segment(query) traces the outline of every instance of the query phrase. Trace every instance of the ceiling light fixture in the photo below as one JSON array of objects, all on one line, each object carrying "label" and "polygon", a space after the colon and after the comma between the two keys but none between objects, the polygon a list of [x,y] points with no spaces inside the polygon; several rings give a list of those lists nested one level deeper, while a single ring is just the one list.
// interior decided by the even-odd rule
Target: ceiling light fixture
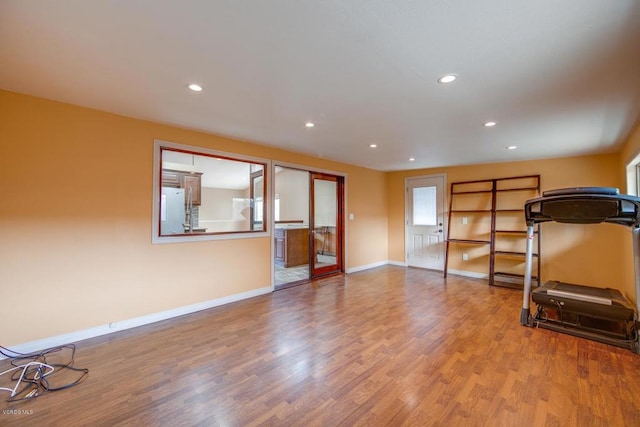
[{"label": "ceiling light fixture", "polygon": [[438,79],[438,82],[443,84],[450,83],[456,80],[457,78],[457,76],[453,74],[449,74],[443,76]]},{"label": "ceiling light fixture", "polygon": [[488,127],[492,127],[496,126],[497,123],[493,121],[489,121],[483,124],[485,125],[483,126]]},{"label": "ceiling light fixture", "polygon": [[370,146],[368,147],[373,148],[377,148],[377,144],[373,143],[368,145]]},{"label": "ceiling light fixture", "polygon": [[194,83],[190,83],[192,84],[188,84],[187,87],[192,91],[197,92],[201,92],[203,89],[203,87],[198,84]]},{"label": "ceiling light fixture", "polygon": [[510,150],[514,150],[518,147],[516,146],[507,146],[506,149]]},{"label": "ceiling light fixture", "polygon": [[408,159],[410,162],[416,161],[414,160],[416,159],[412,157]]},{"label": "ceiling light fixture", "polygon": [[305,125],[305,127],[310,128],[314,127],[315,126],[314,123],[310,122],[306,122]]}]

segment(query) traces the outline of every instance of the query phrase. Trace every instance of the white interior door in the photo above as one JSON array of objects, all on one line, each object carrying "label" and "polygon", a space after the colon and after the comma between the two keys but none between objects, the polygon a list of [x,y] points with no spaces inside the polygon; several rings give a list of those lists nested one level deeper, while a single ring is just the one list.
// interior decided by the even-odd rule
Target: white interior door
[{"label": "white interior door", "polygon": [[434,176],[411,178],[406,180],[407,205],[406,210],[406,247],[407,265],[417,267],[439,270],[444,270],[445,247],[444,238],[445,224],[444,220],[445,196],[444,190],[445,186],[445,175],[434,175]]}]

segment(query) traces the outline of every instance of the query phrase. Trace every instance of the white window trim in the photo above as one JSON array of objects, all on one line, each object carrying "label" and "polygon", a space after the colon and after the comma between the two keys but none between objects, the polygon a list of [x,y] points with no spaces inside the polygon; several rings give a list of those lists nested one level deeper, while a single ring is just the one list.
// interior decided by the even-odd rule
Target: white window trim
[{"label": "white window trim", "polygon": [[631,195],[638,196],[640,192],[640,153],[632,160],[627,164],[626,171],[626,193]]}]

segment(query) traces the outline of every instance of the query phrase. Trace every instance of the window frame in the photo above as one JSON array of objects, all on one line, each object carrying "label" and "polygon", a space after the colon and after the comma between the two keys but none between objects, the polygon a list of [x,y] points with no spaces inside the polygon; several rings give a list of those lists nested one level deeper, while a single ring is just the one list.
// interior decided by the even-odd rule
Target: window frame
[{"label": "window frame", "polygon": [[[226,152],[200,147],[181,144],[160,140],[154,140],[153,168],[152,218],[152,244],[210,241],[267,237],[271,235],[271,224],[270,217],[271,213],[270,198],[265,196],[271,193],[271,181],[270,177],[271,161],[267,159]],[[265,183],[263,199],[264,207],[264,230],[252,230],[196,234],[164,235],[160,235],[160,212],[162,181],[162,174],[161,153],[162,149],[167,149],[215,157],[243,162],[261,164],[263,168],[263,178]]]},{"label": "window frame", "polygon": [[634,187],[627,191],[627,192],[636,196],[639,196],[640,190],[640,163],[639,158],[635,160],[639,162],[635,164],[635,187]]}]

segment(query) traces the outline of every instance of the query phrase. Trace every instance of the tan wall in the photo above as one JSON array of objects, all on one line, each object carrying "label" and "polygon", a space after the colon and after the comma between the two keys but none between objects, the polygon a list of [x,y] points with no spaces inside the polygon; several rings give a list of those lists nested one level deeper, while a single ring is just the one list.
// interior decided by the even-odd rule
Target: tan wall
[{"label": "tan wall", "polygon": [[196,227],[206,228],[210,231],[241,231],[250,229],[250,215],[246,214],[244,220],[238,215],[241,218],[234,218],[233,198],[250,198],[250,189],[239,190],[208,187],[201,187],[201,199],[202,203],[199,207],[199,221]]},{"label": "tan wall", "polygon": [[621,151],[620,157],[622,169],[624,172],[624,169],[634,158],[640,154],[640,121],[639,121],[628,137]]},{"label": "tan wall", "polygon": [[[629,164],[640,154],[640,121],[629,136],[626,141],[621,151],[619,168],[620,172],[623,177],[621,178],[625,183],[624,188],[626,188],[626,182],[627,178],[626,169]],[[634,273],[632,240],[627,238],[623,246],[623,251],[622,258],[624,262],[624,290],[626,295],[633,299],[640,298],[640,295],[635,295],[635,278]]]},{"label": "tan wall", "polygon": [[0,91],[0,306],[0,335],[3,345],[14,345],[107,324],[270,286],[271,282],[271,237],[233,240],[152,245],[151,238],[153,143],[154,139],[277,160],[347,174],[347,206],[356,218],[347,223],[347,269],[382,262],[387,260],[387,204],[384,173],[239,141],[8,92]]},{"label": "tan wall", "polygon": [[[346,219],[346,226],[348,230],[347,240],[349,265],[356,266],[364,266],[376,263],[375,259],[387,260],[388,249],[387,244],[388,240],[387,221],[388,213],[385,175],[372,170],[365,169],[360,173],[347,176],[346,203],[347,214],[352,213],[355,220]],[[384,250],[384,256],[380,256],[380,250]]]},{"label": "tan wall", "polygon": [[280,213],[280,221],[302,220],[304,224],[309,224],[309,173],[304,171],[289,169],[284,169],[275,175],[275,193],[279,195]]},{"label": "tan wall", "polygon": [[[389,260],[404,262],[404,181],[406,177],[439,173],[447,173],[448,186],[451,182],[540,174],[542,190],[565,187],[586,186],[603,186],[618,187],[622,186],[618,154],[589,156],[442,168],[389,173],[387,178],[389,205]],[[552,223],[542,225],[542,280],[550,279],[595,286],[624,289],[624,263],[622,259],[628,230],[611,224],[589,225],[566,225]],[[477,260],[484,259],[481,264],[477,262],[462,263],[461,254],[452,250],[453,268],[484,273],[488,271],[488,257],[481,254],[482,249],[475,249],[470,257]]]}]

